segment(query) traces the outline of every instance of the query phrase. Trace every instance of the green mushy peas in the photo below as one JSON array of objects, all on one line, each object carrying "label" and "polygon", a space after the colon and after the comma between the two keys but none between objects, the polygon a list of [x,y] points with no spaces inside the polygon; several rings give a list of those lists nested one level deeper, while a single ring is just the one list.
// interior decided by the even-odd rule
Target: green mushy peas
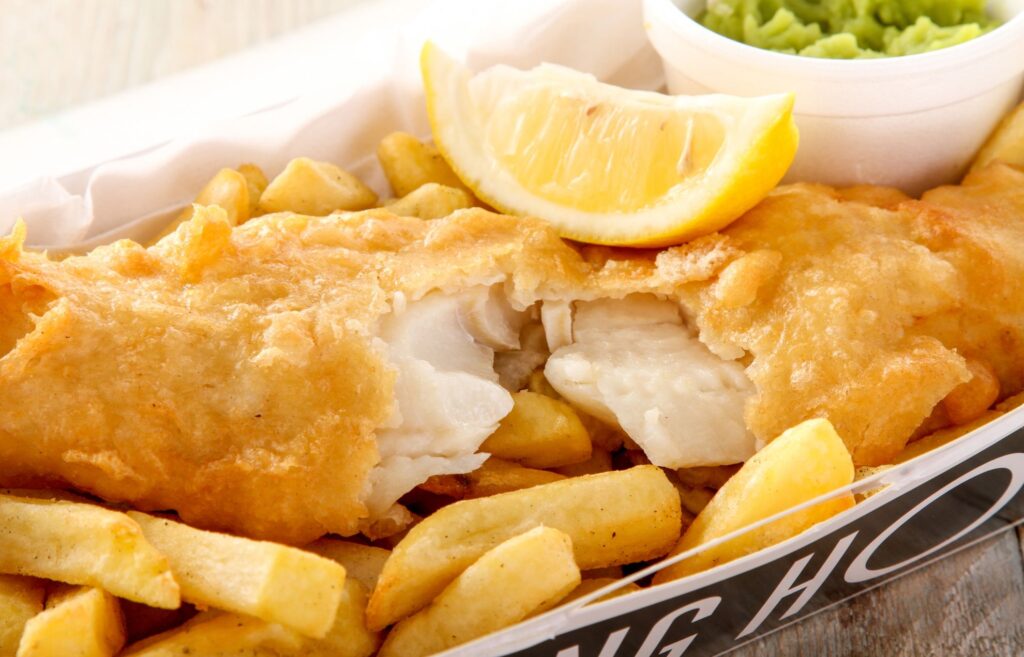
[{"label": "green mushy peas", "polygon": [[998,23],[985,14],[985,0],[708,0],[707,10],[699,17],[703,25],[731,39],[761,48],[785,53],[824,58],[872,58],[915,54],[941,49],[968,41],[996,27]]}]

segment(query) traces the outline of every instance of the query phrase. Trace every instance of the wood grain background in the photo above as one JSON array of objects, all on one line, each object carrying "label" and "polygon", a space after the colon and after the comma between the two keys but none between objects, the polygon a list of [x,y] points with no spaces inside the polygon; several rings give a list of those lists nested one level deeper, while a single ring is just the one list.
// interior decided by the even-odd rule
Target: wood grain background
[{"label": "wood grain background", "polygon": [[[43,0],[0,0],[0,129],[11,126],[195,66],[265,40],[364,0]],[[734,651],[736,657],[878,657],[1015,657],[1024,653],[1024,579],[1020,536],[1012,530],[837,607]]]}]

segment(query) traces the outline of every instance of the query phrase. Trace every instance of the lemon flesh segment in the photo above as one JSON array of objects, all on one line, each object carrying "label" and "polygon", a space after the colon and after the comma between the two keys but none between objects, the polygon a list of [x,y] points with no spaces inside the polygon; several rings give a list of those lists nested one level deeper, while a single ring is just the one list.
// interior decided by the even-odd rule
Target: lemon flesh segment
[{"label": "lemon flesh segment", "polygon": [[627,90],[598,82],[591,76],[553,65],[543,65],[526,72],[498,65],[475,76],[428,42],[421,57],[428,111],[436,145],[458,175],[480,198],[506,213],[536,216],[552,223],[564,237],[595,243],[638,246],[665,246],[721,229],[763,198],[783,176],[795,155],[797,140],[790,94],[747,99],[718,95],[688,97]]}]

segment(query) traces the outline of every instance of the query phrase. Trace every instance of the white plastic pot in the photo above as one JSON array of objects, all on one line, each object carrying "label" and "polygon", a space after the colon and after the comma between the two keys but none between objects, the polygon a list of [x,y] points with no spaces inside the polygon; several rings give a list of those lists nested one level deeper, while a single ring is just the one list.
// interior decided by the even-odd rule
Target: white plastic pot
[{"label": "white plastic pot", "polygon": [[707,29],[694,19],[706,5],[706,0],[644,0],[644,21],[649,38],[663,60],[668,88],[672,94],[722,93],[749,96],[791,91],[796,93],[795,113],[801,140],[797,157],[785,181],[816,181],[835,185],[874,184],[896,186],[914,195],[936,185],[955,181],[1001,118],[1019,101],[1024,84],[1024,0],[992,0],[989,12],[1005,24],[984,35],[960,45],[919,55],[867,60],[831,60],[783,54],[742,44]]}]

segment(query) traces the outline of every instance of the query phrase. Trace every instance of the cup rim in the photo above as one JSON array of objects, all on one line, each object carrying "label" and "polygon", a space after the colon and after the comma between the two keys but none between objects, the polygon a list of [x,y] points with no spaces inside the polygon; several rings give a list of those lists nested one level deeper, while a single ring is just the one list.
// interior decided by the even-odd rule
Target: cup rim
[{"label": "cup rim", "polygon": [[672,0],[645,0],[645,26],[650,32],[653,20],[664,21],[667,27],[677,34],[685,37],[720,56],[731,60],[770,66],[775,73],[785,75],[811,75],[859,77],[900,76],[964,66],[1000,53],[1024,42],[1024,9],[991,31],[966,42],[930,52],[874,59],[834,59],[803,56],[764,49],[731,39],[704,26],[685,12]]}]

